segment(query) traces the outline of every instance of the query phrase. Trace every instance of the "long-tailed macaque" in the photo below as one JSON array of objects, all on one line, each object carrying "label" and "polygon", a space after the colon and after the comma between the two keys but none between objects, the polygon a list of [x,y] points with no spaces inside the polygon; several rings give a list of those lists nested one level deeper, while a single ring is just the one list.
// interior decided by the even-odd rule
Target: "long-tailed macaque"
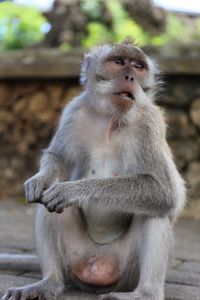
[{"label": "long-tailed macaque", "polygon": [[105,45],[94,48],[85,56],[81,73],[81,82],[85,90],[69,103],[64,110],[57,130],[50,144],[43,154],[39,171],[36,175],[25,182],[25,194],[30,203],[39,201],[36,220],[36,237],[38,253],[41,260],[43,279],[38,283],[20,288],[12,288],[4,295],[3,300],[47,299],[59,299],[59,294],[68,287],[98,294],[100,299],[135,300],[164,300],[164,284],[169,253],[172,242],[172,224],[182,210],[185,200],[185,185],[176,168],[166,140],[166,126],[162,111],[154,104],[155,94],[159,88],[158,71],[154,62],[141,50],[128,41],[113,46]]}]

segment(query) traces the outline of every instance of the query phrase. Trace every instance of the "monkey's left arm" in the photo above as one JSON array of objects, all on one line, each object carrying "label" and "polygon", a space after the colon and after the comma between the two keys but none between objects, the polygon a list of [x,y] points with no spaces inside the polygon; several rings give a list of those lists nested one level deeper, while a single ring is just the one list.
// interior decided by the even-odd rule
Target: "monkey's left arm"
[{"label": "monkey's left arm", "polygon": [[[124,212],[149,216],[153,217],[173,214],[173,210],[176,210],[180,197],[173,181],[171,172],[168,166],[164,164],[165,158],[160,157],[160,161],[159,162],[157,156],[154,163],[150,165],[154,165],[154,170],[130,176],[114,177],[98,179],[87,179],[70,182],[62,182],[56,184],[43,193],[42,203],[47,207],[48,211],[56,211],[74,204],[82,206],[91,202],[106,206],[110,206]],[[179,176],[178,171],[176,176]],[[182,188],[184,191],[184,186]]]}]

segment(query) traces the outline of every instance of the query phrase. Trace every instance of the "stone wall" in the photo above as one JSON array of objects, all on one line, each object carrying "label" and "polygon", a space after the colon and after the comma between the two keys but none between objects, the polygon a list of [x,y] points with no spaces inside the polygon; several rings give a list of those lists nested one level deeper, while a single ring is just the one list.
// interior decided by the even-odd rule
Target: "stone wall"
[{"label": "stone wall", "polygon": [[[78,83],[78,73],[73,70],[71,76],[68,68],[65,75],[61,65],[62,73],[58,67],[54,73],[48,71],[48,66],[45,74],[44,70],[45,65],[42,66],[43,70],[37,76],[34,69],[34,77],[31,72],[32,68],[30,65],[25,71],[22,67],[22,72],[17,75],[8,68],[5,68],[5,59],[3,59],[4,69],[6,69],[6,76],[0,71],[0,140],[1,144],[0,151],[0,198],[11,197],[18,197],[24,194],[22,185],[25,179],[31,175],[37,170],[38,162],[42,149],[47,146],[58,122],[60,113],[65,104],[69,102],[81,89]],[[168,140],[172,148],[175,159],[179,169],[184,176],[188,184],[190,197],[194,199],[200,199],[200,72],[193,75],[190,68],[183,72],[177,69],[177,73],[174,69],[171,73],[167,71],[164,77],[164,90],[159,97],[158,104],[165,109],[169,125],[168,132]],[[164,70],[167,70],[168,64],[161,59],[161,64]],[[17,63],[19,67],[19,61]]]},{"label": "stone wall", "polygon": [[162,96],[158,102],[158,104],[164,108],[166,112],[166,117],[168,121],[168,130],[167,137],[175,158],[178,168],[184,176],[188,187],[188,196],[194,199],[200,199],[200,76],[186,75],[185,76],[177,74],[172,76],[166,76],[165,89]]},{"label": "stone wall", "polygon": [[38,164],[38,160],[41,155],[42,149],[46,147],[58,123],[59,117],[62,109],[67,102],[80,92],[80,88],[76,80],[36,80],[16,80],[0,80],[0,135],[1,139],[0,156],[0,198],[18,196],[22,194],[22,185],[23,181],[37,170]]}]

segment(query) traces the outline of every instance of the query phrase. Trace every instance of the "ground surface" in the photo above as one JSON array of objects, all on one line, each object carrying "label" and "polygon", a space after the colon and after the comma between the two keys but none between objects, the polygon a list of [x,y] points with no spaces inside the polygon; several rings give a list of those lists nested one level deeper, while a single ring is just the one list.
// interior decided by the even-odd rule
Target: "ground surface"
[{"label": "ground surface", "polygon": [[[17,254],[23,253],[28,254],[35,253],[33,238],[34,226],[34,206],[26,206],[13,203],[13,201],[1,201],[0,204],[0,297],[6,289],[12,286],[20,286],[37,281],[41,276],[38,268],[37,259],[31,264],[20,262],[20,261],[14,266],[8,262],[5,267],[5,258],[3,253],[8,253]],[[175,235],[176,243],[173,252],[166,281],[165,291],[167,300],[200,300],[200,220],[196,220],[188,218],[180,219],[175,229]],[[98,297],[93,295],[82,295],[75,293],[64,295],[58,300],[83,300],[98,299]]]}]

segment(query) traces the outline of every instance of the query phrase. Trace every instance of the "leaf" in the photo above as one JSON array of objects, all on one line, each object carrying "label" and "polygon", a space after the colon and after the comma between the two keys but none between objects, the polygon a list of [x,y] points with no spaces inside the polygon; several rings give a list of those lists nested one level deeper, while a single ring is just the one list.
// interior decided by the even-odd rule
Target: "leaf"
[{"label": "leaf", "polygon": [[44,33],[42,29],[44,25],[47,21],[40,11],[33,7],[20,5],[12,2],[4,2],[0,4],[0,50],[11,49],[16,49],[23,48],[33,43],[38,42],[44,37]]}]

